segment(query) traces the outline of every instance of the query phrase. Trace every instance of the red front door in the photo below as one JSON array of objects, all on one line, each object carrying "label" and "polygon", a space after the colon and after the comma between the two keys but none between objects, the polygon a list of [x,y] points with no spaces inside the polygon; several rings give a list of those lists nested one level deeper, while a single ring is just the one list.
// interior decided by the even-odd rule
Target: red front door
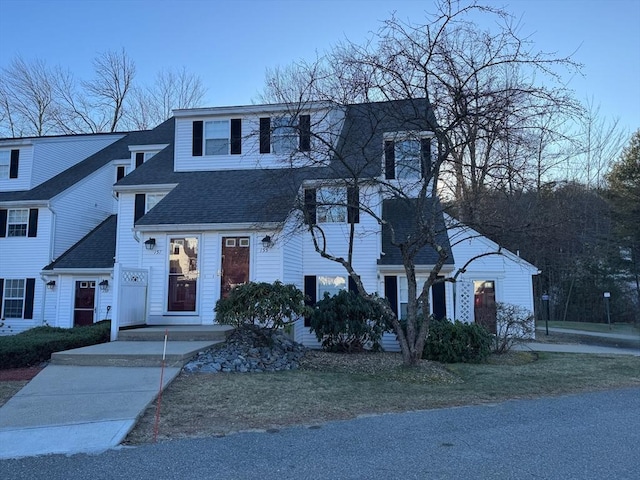
[{"label": "red front door", "polygon": [[74,326],[82,326],[94,324],[95,302],[95,281],[76,281],[75,284],[74,320]]},{"label": "red front door", "polygon": [[249,274],[250,244],[249,237],[222,237],[222,258],[221,262],[222,266],[221,285],[221,298],[226,298],[233,287],[249,282]]}]

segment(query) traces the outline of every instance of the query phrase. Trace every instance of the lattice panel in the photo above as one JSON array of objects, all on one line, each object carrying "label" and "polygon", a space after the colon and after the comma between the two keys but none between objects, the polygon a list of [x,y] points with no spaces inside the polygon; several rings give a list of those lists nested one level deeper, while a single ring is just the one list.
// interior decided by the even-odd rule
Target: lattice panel
[{"label": "lattice panel", "polygon": [[472,284],[469,282],[462,281],[457,283],[457,290],[458,302],[457,315],[459,320],[464,321],[471,321],[473,313],[472,308]]},{"label": "lattice panel", "polygon": [[148,272],[141,270],[123,270],[121,273],[121,280],[122,284],[133,285],[146,286],[148,282]]}]

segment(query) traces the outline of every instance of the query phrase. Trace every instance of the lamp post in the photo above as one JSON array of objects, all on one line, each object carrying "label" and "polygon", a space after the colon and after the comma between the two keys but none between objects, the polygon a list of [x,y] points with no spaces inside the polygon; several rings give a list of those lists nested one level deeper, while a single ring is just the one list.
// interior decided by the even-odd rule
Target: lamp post
[{"label": "lamp post", "polygon": [[549,295],[546,293],[542,294],[543,308],[545,312],[545,322],[546,334],[548,337],[549,333],[549,329],[548,324],[550,314],[549,309]]}]

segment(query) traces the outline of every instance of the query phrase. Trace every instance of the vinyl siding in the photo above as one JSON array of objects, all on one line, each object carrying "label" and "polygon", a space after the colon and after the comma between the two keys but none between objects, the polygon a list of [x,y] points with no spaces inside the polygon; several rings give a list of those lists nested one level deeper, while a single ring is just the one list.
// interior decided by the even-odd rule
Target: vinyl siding
[{"label": "vinyl siding", "polygon": [[[48,139],[42,139],[34,141],[33,168],[29,188],[33,188],[106,147],[124,136],[120,134],[115,135],[103,135]],[[23,160],[21,151],[20,163]]]},{"label": "vinyl siding", "polygon": [[53,251],[54,259],[58,257],[72,246],[85,235],[113,213],[112,190],[111,185],[114,168],[110,165],[106,165],[59,195],[51,201],[52,209],[56,212],[55,233]]},{"label": "vinyl siding", "polygon": [[[46,312],[45,317],[49,325],[64,328],[69,328],[73,327],[74,308],[75,296],[75,281],[96,281],[95,304],[95,314],[94,318],[95,322],[111,317],[111,311],[107,312],[107,307],[112,305],[113,301],[113,279],[108,275],[69,275],[65,274],[56,276],[56,289],[52,291],[47,291],[47,296],[45,304],[45,308]],[[101,281],[106,279],[110,282],[110,288],[108,292],[102,292],[98,285]]]},{"label": "vinyl siding", "polygon": [[[118,209],[116,241],[116,260],[124,267],[141,267],[140,257],[143,247],[135,240],[133,231],[134,221],[134,215],[135,193],[119,193]],[[161,240],[157,237],[155,237],[158,243]]]},{"label": "vinyl siding", "polygon": [[[174,166],[174,171],[204,171],[238,169],[273,168],[291,168],[289,155],[265,154],[259,154],[259,118],[272,116],[268,111],[260,114],[244,115],[231,115],[181,118],[176,118],[176,132]],[[224,120],[233,118],[242,118],[242,153],[233,155],[193,156],[193,143],[192,134],[194,121]],[[312,113],[311,122],[312,128],[326,133],[326,138],[335,144],[339,134],[343,117],[340,111],[324,111]],[[305,166],[304,156],[301,156],[296,166]]]},{"label": "vinyl siding", "polygon": [[0,150],[10,150],[19,149],[18,177],[13,179],[0,179],[0,192],[29,190],[31,187],[31,176],[33,165],[34,146],[20,146],[7,144],[6,146],[0,143]]}]

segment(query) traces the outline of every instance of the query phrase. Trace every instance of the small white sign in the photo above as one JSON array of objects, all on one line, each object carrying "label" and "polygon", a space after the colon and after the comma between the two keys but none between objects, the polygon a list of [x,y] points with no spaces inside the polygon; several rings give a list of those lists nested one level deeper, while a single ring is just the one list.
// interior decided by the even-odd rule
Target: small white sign
[{"label": "small white sign", "polygon": [[604,292],[604,298],[610,298],[611,295],[610,292]]}]

